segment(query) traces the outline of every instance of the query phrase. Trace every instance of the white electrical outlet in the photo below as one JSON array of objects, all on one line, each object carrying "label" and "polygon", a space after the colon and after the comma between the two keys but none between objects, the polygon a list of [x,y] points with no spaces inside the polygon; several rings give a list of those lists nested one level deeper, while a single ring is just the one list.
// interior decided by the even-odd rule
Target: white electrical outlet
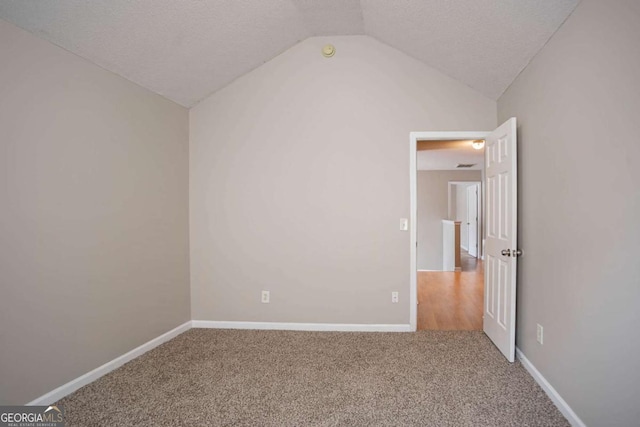
[{"label": "white electrical outlet", "polygon": [[537,324],[537,336],[536,338],[538,343],[543,344],[543,327],[539,324]]},{"label": "white electrical outlet", "polygon": [[261,302],[264,303],[269,303],[270,301],[270,291],[263,290],[261,294]]},{"label": "white electrical outlet", "polygon": [[399,293],[397,292],[392,292],[392,299],[391,297],[392,303],[398,303],[399,299]]}]

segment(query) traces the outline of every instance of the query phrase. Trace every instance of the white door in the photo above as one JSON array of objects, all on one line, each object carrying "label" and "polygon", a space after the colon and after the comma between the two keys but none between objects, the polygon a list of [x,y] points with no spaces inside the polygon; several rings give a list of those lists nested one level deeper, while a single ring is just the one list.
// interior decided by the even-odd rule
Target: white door
[{"label": "white door", "polygon": [[478,256],[478,232],[477,234],[478,226],[478,184],[474,185],[467,186],[467,211],[468,251],[469,255],[476,257]]},{"label": "white door", "polygon": [[516,288],[517,248],[517,185],[516,118],[511,118],[488,136],[485,145],[486,204],[485,281],[483,330],[510,362],[515,360],[515,317]]}]

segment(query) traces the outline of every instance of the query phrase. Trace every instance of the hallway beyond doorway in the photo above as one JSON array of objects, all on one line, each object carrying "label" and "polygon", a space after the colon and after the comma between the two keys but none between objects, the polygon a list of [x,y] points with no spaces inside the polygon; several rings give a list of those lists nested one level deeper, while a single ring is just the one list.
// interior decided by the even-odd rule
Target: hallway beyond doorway
[{"label": "hallway beyond doorway", "polygon": [[461,254],[462,272],[418,271],[418,315],[417,326],[418,330],[482,330],[483,324],[482,320],[483,310],[484,273],[482,261],[475,258],[463,251]]}]

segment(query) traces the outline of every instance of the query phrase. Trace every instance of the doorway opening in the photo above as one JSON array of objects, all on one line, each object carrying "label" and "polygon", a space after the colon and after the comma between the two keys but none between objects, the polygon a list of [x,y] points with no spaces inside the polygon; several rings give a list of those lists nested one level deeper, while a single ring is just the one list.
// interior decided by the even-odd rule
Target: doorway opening
[{"label": "doorway opening", "polygon": [[[467,252],[469,256],[483,260],[483,247],[482,243],[483,239],[483,217],[482,212],[483,196],[482,175],[484,175],[484,168],[482,165],[479,169],[478,181],[449,181],[448,186],[448,218],[460,221],[460,244],[462,251]],[[479,153],[484,155],[483,151]]]},{"label": "doorway opening", "polygon": [[[460,239],[453,246],[458,250],[460,269],[463,258],[468,269],[473,265],[473,272],[466,272],[463,277],[461,272],[444,272],[442,267],[438,265],[439,257],[434,263],[418,266],[418,253],[425,255],[424,235],[422,247],[418,239],[418,233],[424,230],[426,224],[418,225],[418,204],[418,152],[426,152],[426,158],[436,158],[434,154],[444,151],[469,149],[474,141],[484,140],[490,132],[412,132],[410,136],[411,170],[410,182],[411,202],[411,219],[410,236],[411,252],[409,310],[411,330],[418,330],[418,319],[422,330],[431,321],[441,325],[443,329],[482,329],[482,315],[473,322],[468,321],[478,310],[482,313],[483,302],[483,287],[468,285],[478,279],[482,282],[484,274],[481,261],[468,256],[468,251],[463,255],[459,248]],[[480,179],[446,179],[444,191],[448,198],[446,212],[441,215],[439,227],[451,226],[442,220],[453,222],[454,230],[463,221],[457,221],[453,213],[453,203],[451,196],[454,187],[449,186],[449,182],[464,181],[484,182],[484,177],[482,172]],[[446,231],[432,231],[430,238],[432,248],[441,247],[444,253],[446,243],[444,237]],[[438,322],[438,310],[426,305],[425,300],[433,301],[439,297],[443,299],[440,304],[443,314]],[[463,327],[451,324],[452,317],[448,308],[457,307]],[[476,157],[471,161],[466,161],[462,156],[459,163],[466,166],[474,163],[484,165],[484,161]],[[429,288],[422,286],[418,295],[418,279],[420,275],[420,285],[427,282],[435,285]],[[469,309],[461,308],[457,303],[464,300],[471,302]],[[419,320],[418,315],[418,298],[422,299],[423,309]],[[473,290],[467,295],[459,291],[464,288]],[[480,185],[480,199],[482,199],[482,185]],[[481,238],[477,249],[481,252]],[[437,275],[447,275],[438,280]],[[478,220],[482,225],[482,216]],[[455,284],[457,274],[458,285]],[[460,231],[458,227],[458,240]],[[442,257],[444,263],[445,253]],[[453,169],[458,169],[453,165]]]},{"label": "doorway opening", "polygon": [[417,216],[416,227],[417,262],[416,273],[417,299],[416,330],[482,330],[484,283],[482,263],[478,258],[481,254],[481,233],[482,227],[481,200],[484,163],[483,145],[474,148],[474,139],[440,139],[436,140],[417,140],[416,145]]}]

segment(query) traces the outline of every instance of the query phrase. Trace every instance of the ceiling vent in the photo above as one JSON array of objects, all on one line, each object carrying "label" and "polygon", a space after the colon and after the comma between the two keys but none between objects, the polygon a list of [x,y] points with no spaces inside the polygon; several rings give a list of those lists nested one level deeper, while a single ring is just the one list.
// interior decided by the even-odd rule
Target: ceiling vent
[{"label": "ceiling vent", "polygon": [[477,164],[457,164],[456,168],[470,168],[476,165]]}]

